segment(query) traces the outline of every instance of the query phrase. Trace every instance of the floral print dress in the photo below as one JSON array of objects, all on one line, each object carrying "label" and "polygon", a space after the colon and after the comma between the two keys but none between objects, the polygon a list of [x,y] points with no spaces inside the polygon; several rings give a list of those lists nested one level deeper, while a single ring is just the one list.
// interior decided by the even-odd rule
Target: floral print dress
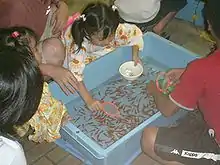
[{"label": "floral print dress", "polygon": [[85,39],[83,43],[82,42],[82,47],[77,53],[76,51],[78,47],[77,46],[74,42],[71,33],[71,26],[69,26],[61,37],[62,41],[66,48],[66,67],[70,69],[79,82],[83,80],[83,71],[86,65],[114,50],[118,47],[125,46],[133,46],[135,45],[139,47],[139,51],[143,49],[143,35],[141,31],[136,25],[130,24],[124,23],[126,24],[119,24],[115,34],[115,38],[113,40],[109,45],[104,47],[98,46],[93,45],[92,43]]},{"label": "floral print dress", "polygon": [[67,115],[67,111],[64,105],[61,101],[59,101],[52,97],[51,92],[50,94],[49,88],[47,83],[44,83],[43,91],[41,100],[37,111],[31,119],[25,124],[23,126],[15,127],[15,129],[18,135],[22,137],[23,136],[28,132],[30,126],[34,131],[32,134],[28,136],[28,139],[35,142],[41,142],[45,141],[49,142],[53,142],[61,137],[60,132],[61,127],[63,123],[63,121],[67,120]]}]

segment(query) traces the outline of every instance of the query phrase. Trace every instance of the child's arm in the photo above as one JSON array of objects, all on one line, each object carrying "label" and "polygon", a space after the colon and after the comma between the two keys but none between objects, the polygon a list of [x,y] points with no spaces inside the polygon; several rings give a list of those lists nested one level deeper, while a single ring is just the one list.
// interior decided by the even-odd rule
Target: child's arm
[{"label": "child's arm", "polygon": [[[101,110],[102,108],[100,102],[92,97],[86,87],[83,81],[83,75],[84,69],[86,65],[85,63],[87,55],[87,50],[84,42],[84,45],[82,49],[80,49],[80,51],[73,53],[67,53],[67,57],[68,64],[67,64],[69,69],[73,74],[78,81],[79,82],[77,86],[78,88],[78,92],[82,98],[85,102],[88,107],[89,108],[93,110]],[[71,46],[66,45],[67,52],[71,52],[72,49]],[[69,36],[67,32],[64,38],[65,39]],[[65,44],[65,41],[64,42]],[[76,50],[76,47],[75,48]]]},{"label": "child's arm", "polygon": [[135,46],[132,46],[132,59],[135,63],[135,65],[138,65],[136,64],[140,62],[139,53],[139,47],[137,45],[133,45]]},{"label": "child's arm", "polygon": [[89,108],[93,110],[101,110],[102,108],[102,107],[99,101],[96,100],[92,98],[92,97],[86,87],[83,81],[81,81],[80,83],[79,81],[78,89],[79,93]]},{"label": "child's arm", "polygon": [[136,25],[130,24],[124,23],[126,24],[119,24],[118,28],[117,28],[115,37],[117,44],[117,46],[132,46],[132,58],[135,62],[136,65],[139,61],[140,63],[139,55],[139,51],[142,50],[143,50],[144,44],[143,39],[143,35],[141,31]]},{"label": "child's arm", "polygon": [[156,105],[157,109],[165,116],[168,117],[173,115],[179,108],[179,107],[170,100],[168,96],[163,94],[160,92],[159,91],[156,87],[155,82],[151,81],[147,84],[147,90],[154,98]]},{"label": "child's arm", "polygon": [[169,97],[164,95],[158,91],[156,87],[155,82],[151,81],[147,86],[147,89],[150,94],[152,94],[155,100],[157,107],[161,112],[164,116],[170,116],[176,112],[179,108],[191,111],[197,108],[197,105],[198,101],[201,97],[204,92],[205,87],[205,83],[203,73],[204,73],[203,69],[205,69],[204,64],[199,61],[201,60],[195,60],[189,64],[184,72],[181,76],[180,80],[175,87],[174,91],[169,95]]}]

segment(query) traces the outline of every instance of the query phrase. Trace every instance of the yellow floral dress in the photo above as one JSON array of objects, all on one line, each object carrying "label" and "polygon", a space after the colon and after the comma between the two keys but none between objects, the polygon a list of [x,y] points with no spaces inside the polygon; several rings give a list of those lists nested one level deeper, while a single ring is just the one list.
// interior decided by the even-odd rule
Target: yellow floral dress
[{"label": "yellow floral dress", "polygon": [[20,127],[16,127],[16,131],[20,136],[24,136],[27,132],[30,126],[31,126],[34,131],[34,133],[28,136],[29,140],[31,140],[35,142],[44,142],[42,141],[52,142],[60,138],[60,134],[59,132],[62,125],[63,119],[65,119],[65,115],[67,115],[65,106],[59,101],[53,98],[50,92],[49,93],[49,88],[47,83],[44,83],[43,93],[42,96],[40,104],[36,113],[35,114],[27,123]]},{"label": "yellow floral dress", "polygon": [[80,49],[78,53],[74,51],[77,50],[77,46],[74,42],[71,33],[71,26],[69,26],[63,34],[61,38],[62,41],[66,48],[66,67],[71,70],[71,71],[77,79],[78,81],[82,81],[83,79],[83,71],[86,65],[114,50],[118,47],[125,46],[131,46],[135,45],[139,47],[139,51],[143,49],[143,35],[141,31],[136,25],[130,24],[124,23],[126,24],[119,24],[119,25],[116,31],[114,40],[107,46],[103,47],[94,45],[90,42],[88,40],[84,39],[81,50]]}]

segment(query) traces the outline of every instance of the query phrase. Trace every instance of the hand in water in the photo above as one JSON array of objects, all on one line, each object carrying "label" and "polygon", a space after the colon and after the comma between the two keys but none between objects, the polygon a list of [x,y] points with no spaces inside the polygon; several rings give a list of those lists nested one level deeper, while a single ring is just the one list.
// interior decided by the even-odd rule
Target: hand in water
[{"label": "hand in water", "polygon": [[135,67],[138,63],[142,65],[143,65],[141,60],[139,56],[134,56],[133,59]]},{"label": "hand in water", "polygon": [[87,103],[88,108],[92,110],[92,111],[99,110],[103,110],[103,107],[100,101],[98,100],[93,99],[90,103]]},{"label": "hand in water", "polygon": [[178,69],[173,69],[169,71],[164,74],[166,80],[168,81],[169,80],[173,83],[175,84],[178,83],[179,80],[181,76],[185,70],[185,68],[176,68]]}]

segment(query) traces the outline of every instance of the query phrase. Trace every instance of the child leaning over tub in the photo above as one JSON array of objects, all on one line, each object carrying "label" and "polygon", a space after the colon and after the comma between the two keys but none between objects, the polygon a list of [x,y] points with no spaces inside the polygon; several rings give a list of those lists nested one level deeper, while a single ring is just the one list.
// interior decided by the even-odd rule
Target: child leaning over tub
[{"label": "child leaning over tub", "polygon": [[85,8],[81,14],[77,17],[73,23],[69,25],[63,33],[62,40],[66,48],[68,68],[70,69],[79,82],[78,88],[80,94],[89,108],[93,110],[98,110],[102,108],[100,102],[96,100],[90,95],[83,82],[83,72],[85,65],[112,51],[118,47],[123,46],[132,46],[133,50],[132,51],[133,59],[135,62],[135,64],[140,61],[139,56],[139,50],[143,50],[143,42],[142,33],[140,29],[135,25],[129,24],[119,24],[119,15],[117,10],[115,6],[109,6],[104,3],[91,3]]},{"label": "child leaning over tub", "polygon": [[[38,110],[32,118],[22,127],[17,127],[17,132],[20,136],[24,136],[30,125],[34,130],[34,134],[29,136],[29,139],[37,142],[41,142],[45,140],[49,142],[55,141],[56,139],[60,138],[60,133],[59,133],[62,123],[66,121],[69,117],[63,104],[52,97],[49,91],[48,85],[45,81],[44,85],[43,92],[40,104]],[[9,28],[4,28],[0,29],[0,45],[5,45],[10,46],[15,48],[19,51],[20,50],[27,49],[32,52],[40,66],[41,65],[50,65],[58,68],[59,67],[64,70],[66,68],[62,68],[64,57],[61,56],[62,51],[59,48],[59,46],[63,47],[56,38],[52,39],[49,44],[46,39],[42,44],[42,51],[38,50],[38,45],[36,35],[32,30],[24,27],[13,27]],[[46,54],[47,56],[42,57],[42,54]],[[52,51],[48,51],[48,50],[52,48]],[[54,52],[53,48],[56,49]]]}]

